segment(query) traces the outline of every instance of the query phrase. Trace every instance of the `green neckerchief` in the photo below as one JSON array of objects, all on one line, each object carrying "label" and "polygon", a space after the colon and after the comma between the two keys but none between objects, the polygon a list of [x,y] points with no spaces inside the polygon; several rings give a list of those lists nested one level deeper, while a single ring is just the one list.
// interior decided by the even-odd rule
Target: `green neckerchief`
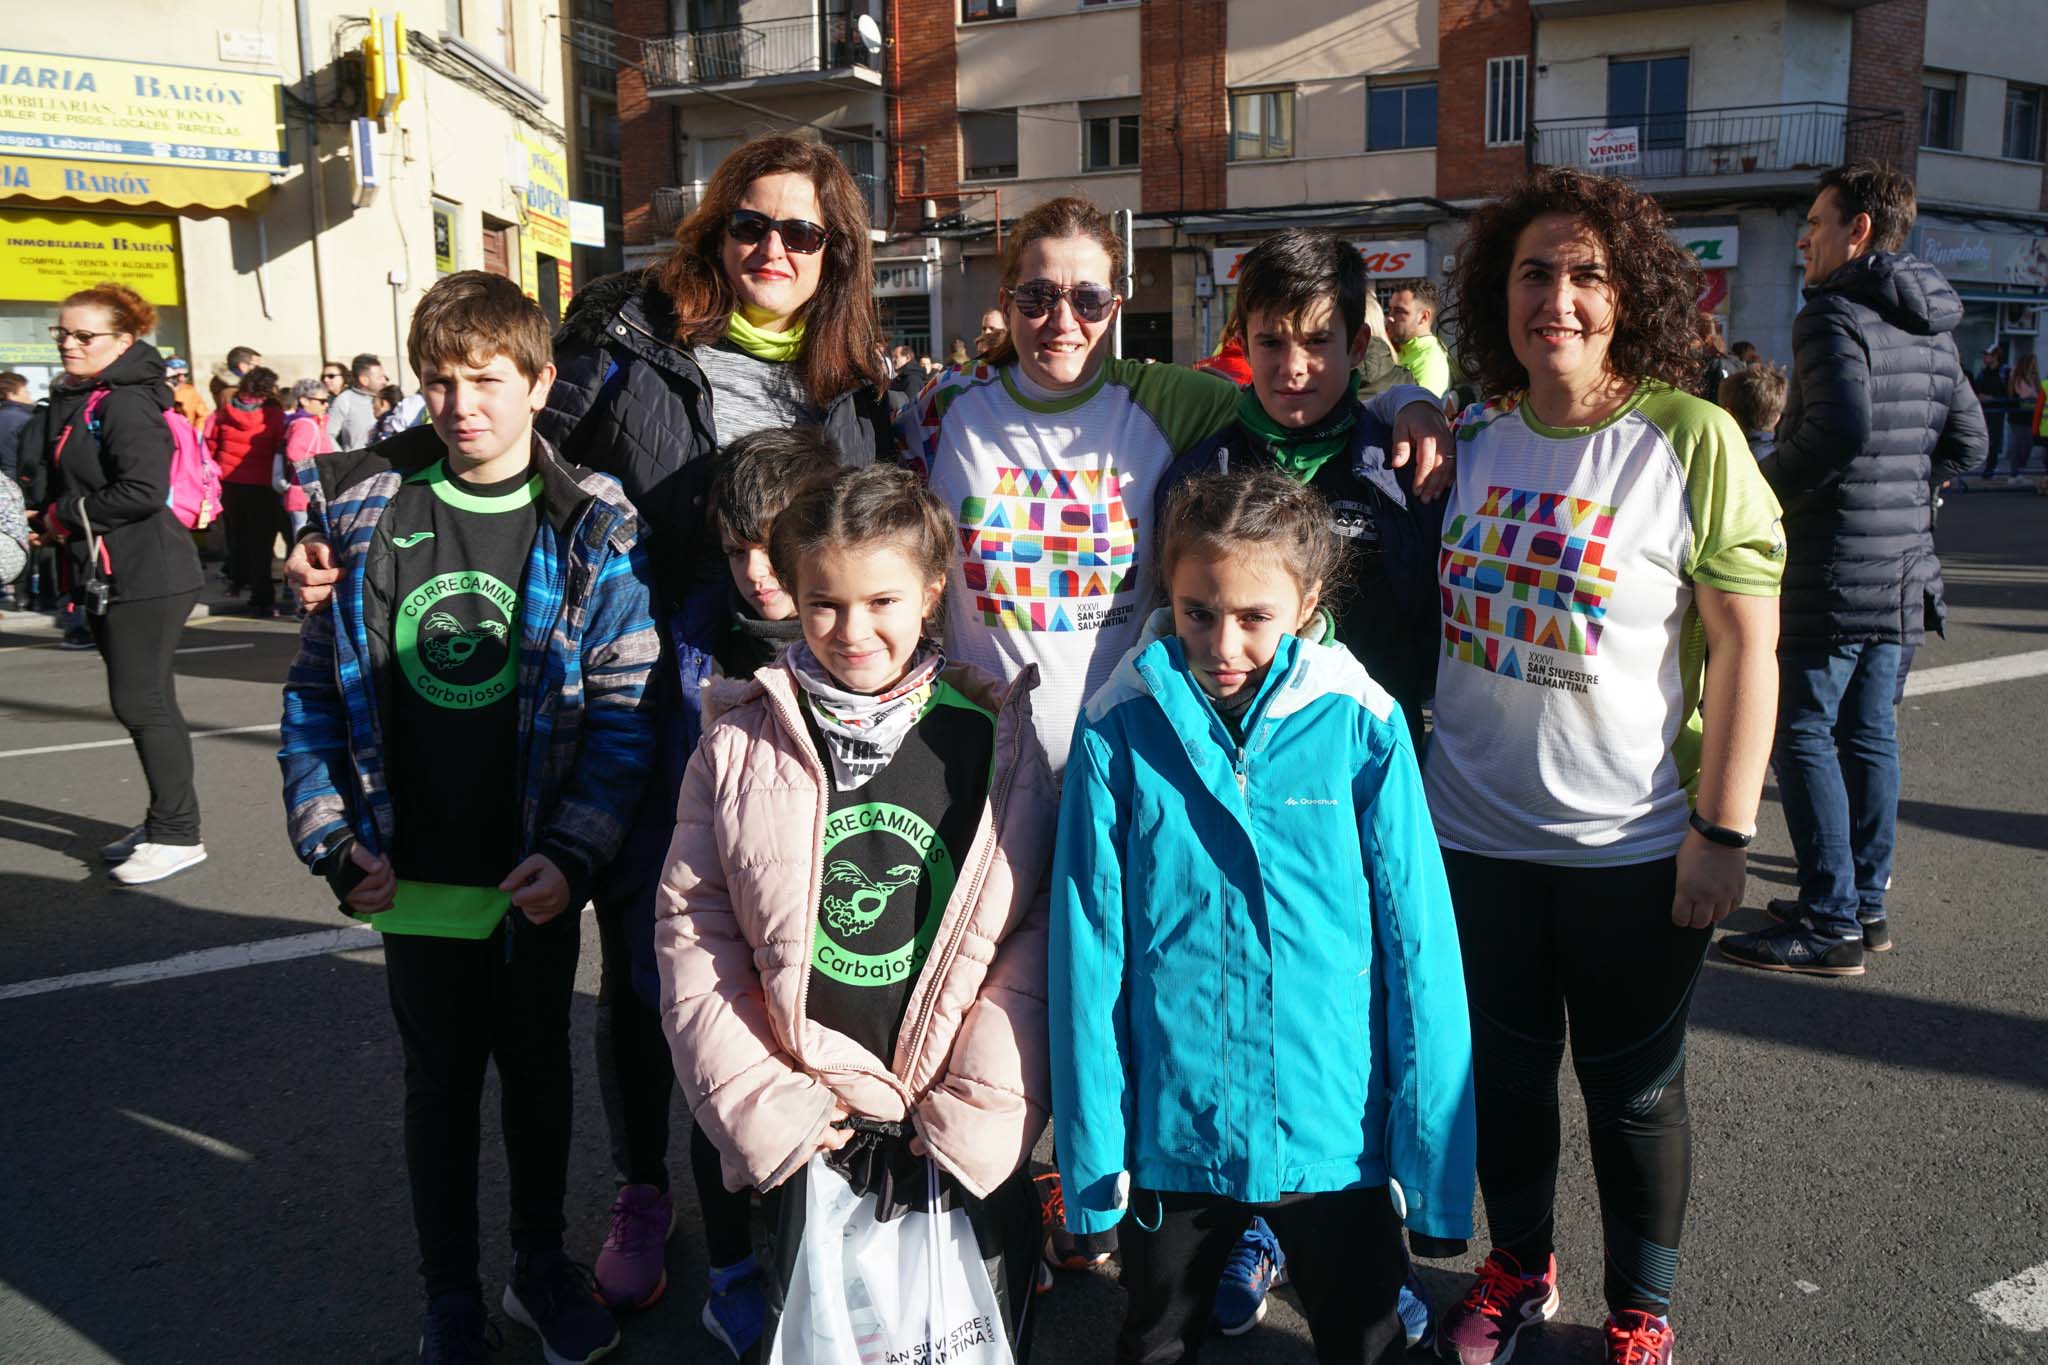
[{"label": "green neckerchief", "polygon": [[799,320],[787,331],[774,331],[756,326],[745,318],[741,309],[736,307],[728,316],[727,339],[745,353],[764,362],[785,363],[793,361],[801,354],[805,337],[805,324]]},{"label": "green neckerchief", "polygon": [[1237,412],[1238,422],[1261,440],[1282,472],[1299,482],[1308,483],[1328,460],[1346,450],[1357,419],[1360,376],[1354,370],[1350,375],[1346,394],[1321,421],[1304,428],[1289,428],[1274,420],[1264,409],[1252,385],[1241,389]]}]

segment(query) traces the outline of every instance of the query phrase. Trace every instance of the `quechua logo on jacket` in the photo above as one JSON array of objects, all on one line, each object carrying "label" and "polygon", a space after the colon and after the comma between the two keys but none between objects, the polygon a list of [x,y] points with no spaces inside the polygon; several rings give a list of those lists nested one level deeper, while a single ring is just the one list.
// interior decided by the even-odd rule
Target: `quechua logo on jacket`
[{"label": "quechua logo on jacket", "polygon": [[951,854],[937,830],[917,813],[887,802],[870,802],[833,812],[827,822],[820,859],[824,866],[819,920],[814,939],[813,965],[821,973],[848,986],[869,987],[896,984],[922,969],[958,875]]}]

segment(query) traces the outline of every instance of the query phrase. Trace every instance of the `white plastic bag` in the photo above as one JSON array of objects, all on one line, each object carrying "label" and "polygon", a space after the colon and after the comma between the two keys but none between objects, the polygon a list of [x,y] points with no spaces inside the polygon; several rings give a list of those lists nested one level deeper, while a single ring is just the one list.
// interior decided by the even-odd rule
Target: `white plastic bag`
[{"label": "white plastic bag", "polygon": [[[911,1211],[885,1223],[876,1217],[876,1196],[858,1194],[820,1152],[807,1165],[806,1219],[780,1322],[766,1361],[772,1365],[1015,1365],[996,1297],[967,1213],[960,1208],[934,1213]],[[937,1208],[939,1187],[938,1168],[926,1160],[928,1207]]]}]

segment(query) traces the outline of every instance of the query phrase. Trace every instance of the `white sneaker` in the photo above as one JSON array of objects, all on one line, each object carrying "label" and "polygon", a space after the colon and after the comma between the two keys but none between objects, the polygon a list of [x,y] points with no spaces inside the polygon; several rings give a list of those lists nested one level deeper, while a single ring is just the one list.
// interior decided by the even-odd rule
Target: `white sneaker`
[{"label": "white sneaker", "polygon": [[2027,488],[2033,486],[2034,480],[2021,474],[2013,474],[2007,480],[2007,486],[2014,488]]},{"label": "white sneaker", "polygon": [[99,857],[110,863],[119,863],[131,856],[144,841],[146,836],[146,825],[138,825],[129,830],[118,839],[99,848]]},{"label": "white sneaker", "polygon": [[180,846],[143,842],[136,846],[131,856],[114,868],[111,874],[114,879],[126,885],[137,885],[158,881],[203,862],[207,855],[203,845]]}]

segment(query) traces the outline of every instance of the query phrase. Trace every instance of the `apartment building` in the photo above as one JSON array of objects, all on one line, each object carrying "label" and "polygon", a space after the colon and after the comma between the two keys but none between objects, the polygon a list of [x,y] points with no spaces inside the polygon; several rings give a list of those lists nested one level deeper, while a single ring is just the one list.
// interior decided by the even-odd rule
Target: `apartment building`
[{"label": "apartment building", "polygon": [[483,267],[512,276],[557,316],[573,287],[562,36],[554,5],[538,0],[437,0],[403,16],[386,9],[375,26],[358,3],[308,0],[235,17],[215,7],[202,14],[148,0],[111,0],[86,25],[62,6],[19,6],[10,12],[0,117],[0,366],[26,372],[39,388],[58,364],[45,332],[60,298],[104,278],[128,282],[160,309],[155,343],[192,359],[200,376],[233,345],[253,346],[287,379],[318,373],[322,359],[374,352],[404,378],[403,337],[414,304],[441,273]]},{"label": "apartment building", "polygon": [[[1966,350],[1999,335],[2029,338],[2048,283],[2042,160],[2048,63],[2034,0],[1293,0],[895,0],[872,9],[883,51],[858,77],[871,103],[811,89],[831,74],[810,47],[783,91],[756,84],[745,107],[653,87],[649,100],[670,106],[677,185],[699,181],[733,136],[791,121],[873,137],[877,227],[887,238],[877,284],[889,329],[935,346],[974,333],[976,316],[994,300],[1002,225],[1045,198],[1072,192],[1137,215],[1124,353],[1187,362],[1213,348],[1229,313],[1236,260],[1265,234],[1304,223],[1342,232],[1360,246],[1382,286],[1448,271],[1471,208],[1534,164],[1573,165],[1632,178],[1666,204],[1708,275],[1700,306],[1720,318],[1725,334],[1785,359],[1801,297],[1797,237],[1820,170],[1848,157],[1873,156],[1917,173],[1924,217],[1914,243],[1967,287]],[[772,0],[809,18],[771,21],[762,0],[699,16],[704,0],[675,0],[694,17],[831,25],[833,0]],[[657,250],[660,223],[648,215],[637,239],[629,152],[628,237]]]}]

